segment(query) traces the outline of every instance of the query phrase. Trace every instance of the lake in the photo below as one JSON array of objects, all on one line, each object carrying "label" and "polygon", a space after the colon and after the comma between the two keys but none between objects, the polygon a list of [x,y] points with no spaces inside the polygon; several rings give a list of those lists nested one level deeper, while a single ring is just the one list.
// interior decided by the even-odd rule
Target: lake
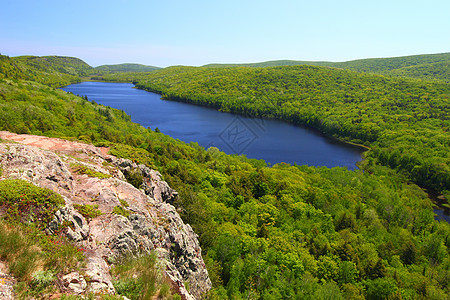
[{"label": "lake", "polygon": [[283,162],[302,165],[334,167],[346,167],[351,170],[356,169],[356,163],[361,160],[362,148],[340,142],[325,136],[314,130],[274,120],[266,120],[244,117],[229,113],[223,113],[213,109],[173,101],[161,100],[161,95],[134,88],[132,84],[125,83],[84,82],[66,87],[62,89],[80,96],[87,96],[89,100],[124,111],[131,116],[132,121],[153,129],[157,128],[163,133],[186,142],[195,142],[206,148],[213,146],[229,154],[245,154],[248,158],[263,159],[267,162],[273,164]]}]

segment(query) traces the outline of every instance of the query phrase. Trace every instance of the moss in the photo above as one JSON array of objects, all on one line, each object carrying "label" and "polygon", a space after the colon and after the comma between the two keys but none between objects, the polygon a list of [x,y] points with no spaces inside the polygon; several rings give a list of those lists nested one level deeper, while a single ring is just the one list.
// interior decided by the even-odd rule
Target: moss
[{"label": "moss", "polygon": [[38,227],[45,227],[52,219],[58,208],[63,206],[65,203],[64,199],[59,195],[48,189],[38,187],[24,180],[12,179],[9,179],[0,181],[0,206],[4,206],[7,210],[7,218],[15,221],[32,223]]},{"label": "moss", "polygon": [[108,178],[112,177],[111,175],[102,173],[94,170],[84,165],[80,164],[71,164],[72,171],[79,174],[84,174],[89,176],[90,177],[94,177],[102,179],[104,178]]},{"label": "moss", "polygon": [[102,212],[97,208],[100,206],[96,205],[91,205],[87,204],[83,205],[78,204],[74,204],[74,208],[87,219],[89,220],[98,216],[102,215]]}]

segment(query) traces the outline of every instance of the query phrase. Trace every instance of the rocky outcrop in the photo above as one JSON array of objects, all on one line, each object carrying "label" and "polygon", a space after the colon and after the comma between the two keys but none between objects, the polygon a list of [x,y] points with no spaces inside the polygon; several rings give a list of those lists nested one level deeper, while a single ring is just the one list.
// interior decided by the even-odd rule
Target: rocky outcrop
[{"label": "rocky outcrop", "polygon": [[[64,222],[73,224],[67,233],[68,237],[84,249],[87,257],[86,278],[75,272],[62,277],[62,286],[73,293],[98,292],[115,293],[109,273],[111,263],[124,254],[155,251],[160,259],[165,265],[165,271],[173,286],[184,299],[198,299],[212,287],[202,256],[197,236],[189,225],[184,223],[172,204],[178,195],[166,182],[162,181],[159,173],[143,165],[138,165],[128,160],[117,158],[107,154],[107,149],[70,141],[27,135],[18,135],[7,132],[0,132],[0,138],[17,142],[0,145],[0,163],[3,168],[2,178],[20,178],[31,182],[38,186],[48,188],[62,195],[67,204],[57,212],[53,221],[49,224],[48,231],[51,232]],[[88,220],[74,209],[74,204],[86,204],[97,205],[102,215]],[[124,174],[134,172],[141,176],[142,184],[137,188],[126,182]],[[82,165],[107,176],[92,177],[76,171],[74,165]],[[112,212],[116,206],[127,212],[125,216]],[[186,290],[185,286],[190,286],[190,291]]]},{"label": "rocky outcrop", "polygon": [[6,265],[2,262],[0,260],[0,299],[5,300],[12,300],[15,298],[14,295],[14,289],[15,279],[9,274],[8,274]]}]

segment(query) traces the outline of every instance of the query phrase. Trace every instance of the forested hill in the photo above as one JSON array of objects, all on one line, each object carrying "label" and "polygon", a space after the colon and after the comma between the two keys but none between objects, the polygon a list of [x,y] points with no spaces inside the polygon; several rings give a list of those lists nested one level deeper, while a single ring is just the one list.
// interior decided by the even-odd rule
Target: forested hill
[{"label": "forested hill", "polygon": [[367,59],[355,60],[342,63],[335,63],[330,66],[341,68],[348,69],[360,72],[369,72],[397,76],[405,76],[432,79],[439,79],[447,81],[450,81],[450,51],[449,53],[418,55],[400,57]]},{"label": "forested hill", "polygon": [[125,64],[107,65],[103,65],[95,67],[95,70],[107,72],[148,72],[156,70],[161,69],[160,67],[151,66],[139,64],[127,63],[123,63]]},{"label": "forested hill", "polygon": [[308,66],[297,66],[254,68],[209,68],[175,67],[153,72],[137,78],[137,87],[164,94],[164,98],[213,107],[224,111],[259,117],[279,119],[316,128],[329,135],[371,147],[367,162],[377,162],[394,168],[403,172],[420,185],[432,187],[440,191],[450,190],[450,160],[448,153],[450,138],[448,132],[450,126],[449,113],[450,105],[449,101],[450,85],[445,83],[384,76],[326,67]]},{"label": "forested hill", "polygon": [[203,67],[265,67],[282,66],[305,65],[325,66],[352,70],[360,72],[365,72],[376,73],[394,76],[401,76],[414,77],[428,79],[434,79],[450,81],[450,53],[442,53],[438,54],[429,54],[398,57],[384,58],[376,58],[355,60],[344,62],[310,61],[280,60],[257,63],[237,64],[208,64]]},{"label": "forested hill", "polygon": [[11,59],[26,66],[32,69],[38,70],[44,72],[56,72],[68,74],[76,76],[84,76],[88,75],[93,68],[86,63],[80,59],[72,57],[56,56],[44,56],[40,57],[36,56],[18,56]]},{"label": "forested hill", "polygon": [[38,82],[53,87],[58,87],[81,81],[80,77],[89,75],[92,72],[93,68],[78,58],[55,56],[46,56],[42,57],[32,56],[21,56],[11,58],[7,56],[0,55],[0,78],[24,79]]},{"label": "forested hill", "polygon": [[[435,221],[431,202],[419,187],[407,181],[401,173],[375,163],[376,158],[370,156],[364,170],[349,171],[344,168],[319,168],[278,164],[269,168],[264,162],[239,156],[227,155],[216,148],[204,149],[195,143],[188,144],[130,122],[130,117],[123,112],[29,80],[22,80],[24,65],[5,57],[0,57],[0,130],[43,135],[84,141],[110,147],[111,154],[145,164],[160,171],[168,183],[180,193],[174,202],[184,221],[190,224],[199,237],[205,263],[214,286],[207,298],[214,299],[449,299],[450,226],[445,222]],[[359,130],[377,139],[365,142],[384,151],[375,155],[394,165],[399,162],[417,165],[416,174],[430,167],[423,164],[433,157],[439,159],[448,154],[448,130],[448,109],[447,86],[423,81],[404,80],[301,65],[300,67],[211,69],[201,68],[170,68],[149,73],[119,74],[115,79],[135,76],[143,84],[150,84],[181,100],[208,103],[263,115],[272,110],[300,121],[310,120],[326,128],[358,135]],[[124,175],[132,184],[141,187],[143,178],[134,169]],[[30,274],[27,281],[20,283],[25,290],[32,290],[39,286]],[[141,289],[137,284],[121,284],[121,290],[138,293]],[[425,158],[417,163],[409,151],[419,151]],[[48,72],[48,78],[40,78],[40,82],[51,82],[58,73]],[[10,211],[18,215],[26,204],[14,207]],[[54,272],[52,264],[42,266],[43,271]],[[15,264],[13,269],[23,274],[21,265]],[[19,230],[23,224],[17,221],[13,226]],[[19,193],[17,199],[30,200]],[[174,256],[180,249],[173,247]]]},{"label": "forested hill", "polygon": [[334,63],[333,62],[323,61],[307,61],[287,60],[273,60],[275,61],[270,61],[254,63],[247,63],[225,64],[208,64],[201,67],[212,68],[218,68],[239,67],[266,67],[285,66],[306,65],[329,66],[333,65]]}]

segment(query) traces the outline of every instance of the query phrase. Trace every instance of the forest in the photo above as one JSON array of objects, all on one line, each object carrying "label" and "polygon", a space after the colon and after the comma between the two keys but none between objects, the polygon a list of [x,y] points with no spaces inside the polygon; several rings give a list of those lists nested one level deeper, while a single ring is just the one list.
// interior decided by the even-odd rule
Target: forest
[{"label": "forest", "polygon": [[[398,78],[313,66],[301,66],[262,68],[209,68],[173,67],[147,73],[103,74],[106,80],[133,80],[139,87],[160,92],[168,99],[210,106],[221,110],[269,118],[277,118],[317,128],[330,135],[371,147],[360,170],[350,171],[344,168],[318,168],[280,163],[269,168],[264,161],[224,153],[215,148],[204,149],[195,143],[187,144],[156,131],[132,123],[129,116],[123,112],[53,88],[59,84],[57,78],[78,81],[79,77],[66,77],[71,69],[44,71],[18,60],[0,56],[0,129],[20,133],[30,133],[111,146],[111,154],[145,164],[161,172],[165,180],[181,194],[174,203],[185,222],[189,223],[198,235],[213,286],[206,299],[443,299],[449,298],[450,258],[450,225],[444,221],[435,221],[431,202],[426,193],[410,180],[444,191],[449,189],[448,84],[407,78]],[[38,80],[30,76],[30,69],[42,76]]]}]

